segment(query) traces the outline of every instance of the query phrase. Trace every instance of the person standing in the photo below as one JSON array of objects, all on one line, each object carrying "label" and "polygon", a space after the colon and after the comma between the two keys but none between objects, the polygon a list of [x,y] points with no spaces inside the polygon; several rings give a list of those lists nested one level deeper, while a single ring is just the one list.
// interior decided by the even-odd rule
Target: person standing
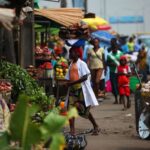
[{"label": "person standing", "polygon": [[88,56],[87,63],[90,69],[91,73],[92,86],[95,94],[98,99],[98,97],[99,87],[100,81],[104,68],[104,49],[102,48],[100,48],[100,43],[99,39],[95,38],[96,39],[92,39],[91,43],[93,46],[93,48],[88,51]]},{"label": "person standing", "polygon": [[141,50],[142,46],[142,40],[140,39],[138,39],[136,45],[135,43],[135,47],[134,48],[135,52],[139,52]]},{"label": "person standing", "polygon": [[141,50],[139,51],[138,58],[136,62],[136,63],[138,67],[139,72],[142,76],[142,82],[146,82],[145,83],[148,81],[147,76],[148,69],[147,58],[147,53],[145,47],[146,46],[142,46]]},{"label": "person standing", "polygon": [[128,43],[127,43],[130,55],[131,54],[135,51],[134,50],[135,46],[134,39],[133,37],[130,37]]},{"label": "person standing", "polygon": [[[131,70],[129,66],[128,64],[127,66],[127,62],[126,55],[125,57],[124,55],[120,57],[120,65],[117,67],[116,72],[118,76],[118,80],[119,94],[124,106],[123,110],[127,110],[125,109],[130,108],[131,104],[130,100],[129,96],[130,97],[129,79],[129,77],[131,74]],[[126,99],[125,101],[125,97],[126,95]]]},{"label": "person standing", "polygon": [[[93,126],[93,135],[98,135],[99,133],[99,127],[90,111],[91,106],[97,106],[98,104],[98,102],[91,86],[90,79],[89,74],[90,76],[90,71],[88,68],[87,64],[82,60],[79,58],[83,58],[82,57],[78,47],[72,47],[70,50],[69,57],[71,60],[71,64],[70,64],[68,73],[66,75],[67,85],[69,88],[67,97],[69,97],[69,99],[66,99],[65,105],[66,105],[69,110],[72,107],[76,107],[80,116],[86,118],[90,120]],[[73,118],[69,120],[70,126],[70,133],[73,135],[75,135],[75,118]]]},{"label": "person standing", "polygon": [[120,58],[123,54],[122,52],[118,50],[118,46],[117,44],[112,47],[112,51],[108,54],[107,59],[107,65],[109,66],[110,70],[110,79],[112,87],[112,92],[115,98],[115,100],[114,104],[118,104],[118,90],[117,73],[115,72],[117,67],[117,65],[118,67],[120,63],[119,62]]},{"label": "person standing", "polygon": [[121,42],[121,51],[125,54],[127,54],[129,51],[128,46],[126,40],[127,39],[122,39]]}]

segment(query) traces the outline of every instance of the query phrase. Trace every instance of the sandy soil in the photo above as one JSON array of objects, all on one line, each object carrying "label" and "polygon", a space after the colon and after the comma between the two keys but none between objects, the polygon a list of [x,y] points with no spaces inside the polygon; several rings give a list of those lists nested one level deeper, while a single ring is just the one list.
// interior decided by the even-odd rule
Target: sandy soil
[{"label": "sandy soil", "polygon": [[[111,94],[107,94],[107,98],[102,102],[101,102],[99,106],[92,109],[91,111],[96,119],[98,123],[101,130],[100,134],[97,136],[93,136],[89,133],[90,134],[86,134],[86,136],[88,143],[86,150],[150,150],[150,141],[146,141],[139,139],[135,129],[135,123],[134,102],[133,94],[131,97],[132,103],[132,107],[126,111],[122,111],[123,105],[115,104],[113,104],[114,99],[112,95]],[[91,123],[87,120],[79,117],[76,120],[76,127],[77,133],[85,132],[86,131],[92,128],[92,127]],[[68,130],[68,128],[65,129]]]}]

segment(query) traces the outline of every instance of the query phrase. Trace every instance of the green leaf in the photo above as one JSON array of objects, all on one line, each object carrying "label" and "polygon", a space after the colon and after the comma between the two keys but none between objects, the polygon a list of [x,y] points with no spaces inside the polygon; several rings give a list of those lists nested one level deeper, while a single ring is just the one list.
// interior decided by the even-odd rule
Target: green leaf
[{"label": "green leaf", "polygon": [[48,131],[50,135],[51,133],[51,135],[56,133],[59,132],[60,132],[60,131],[65,124],[67,120],[67,118],[66,117],[55,114],[52,112],[44,119],[44,126]]},{"label": "green leaf", "polygon": [[8,148],[9,146],[9,136],[7,132],[5,132],[1,135],[0,136],[0,150],[3,150]]},{"label": "green leaf", "polygon": [[23,137],[24,142],[23,140],[22,142],[22,146],[25,150],[29,150],[32,144],[34,144],[38,143],[41,139],[41,133],[38,127],[35,125],[31,123],[30,122],[26,135],[26,137]]},{"label": "green leaf", "polygon": [[18,102],[15,110],[13,114],[12,115],[10,123],[10,130],[13,141],[14,140],[20,141],[22,149],[23,147],[24,149],[25,150],[29,150],[29,147],[33,144],[37,143],[40,139],[41,135],[40,134],[40,130],[36,126],[31,123],[31,116],[38,111],[38,109],[37,107],[33,105],[29,105],[28,101],[29,99],[30,98],[24,95],[21,95]]},{"label": "green leaf", "polygon": [[64,146],[65,144],[65,140],[63,135],[59,133],[60,134],[56,134],[52,136],[52,141],[50,146],[50,150],[60,150],[61,146]]}]

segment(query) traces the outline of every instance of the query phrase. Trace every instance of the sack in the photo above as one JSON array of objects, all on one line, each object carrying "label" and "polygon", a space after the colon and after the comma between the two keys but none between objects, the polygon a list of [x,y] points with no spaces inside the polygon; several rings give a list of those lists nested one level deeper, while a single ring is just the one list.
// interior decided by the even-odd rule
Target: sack
[{"label": "sack", "polygon": [[86,138],[84,134],[74,136],[67,134],[69,135],[65,135],[66,142],[66,146],[65,150],[82,150],[80,149],[84,150],[87,145],[87,143]]}]

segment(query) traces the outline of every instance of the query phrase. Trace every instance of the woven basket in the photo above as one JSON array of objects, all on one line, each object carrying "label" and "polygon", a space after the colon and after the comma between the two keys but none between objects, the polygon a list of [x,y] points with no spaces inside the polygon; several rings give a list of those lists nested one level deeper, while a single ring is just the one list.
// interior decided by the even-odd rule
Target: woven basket
[{"label": "woven basket", "polygon": [[141,95],[144,102],[146,102],[150,103],[150,92],[141,92]]}]

